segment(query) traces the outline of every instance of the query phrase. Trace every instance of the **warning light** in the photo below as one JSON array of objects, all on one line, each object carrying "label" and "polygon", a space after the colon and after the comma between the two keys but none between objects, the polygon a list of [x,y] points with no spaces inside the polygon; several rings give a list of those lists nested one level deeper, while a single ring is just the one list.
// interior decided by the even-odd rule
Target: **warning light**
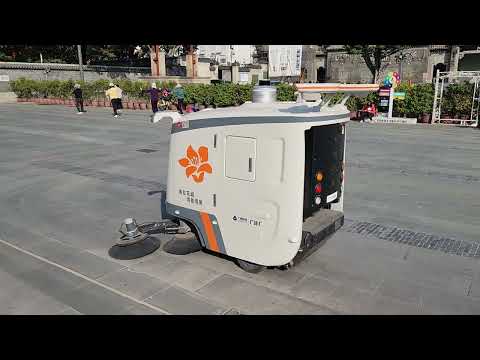
[{"label": "warning light", "polygon": [[317,172],[315,178],[316,176],[316,180],[319,182],[323,180],[323,174],[321,172]]},{"label": "warning light", "polygon": [[315,193],[319,194],[320,192],[321,194],[322,189],[321,184],[317,184],[315,187]]}]

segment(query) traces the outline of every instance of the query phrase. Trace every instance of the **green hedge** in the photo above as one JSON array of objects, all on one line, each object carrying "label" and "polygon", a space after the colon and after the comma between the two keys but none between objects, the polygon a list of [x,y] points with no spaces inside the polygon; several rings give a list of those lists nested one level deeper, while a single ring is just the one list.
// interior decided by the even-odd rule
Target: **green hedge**
[{"label": "green hedge", "polygon": [[[428,83],[422,84],[416,84],[402,83],[394,90],[397,92],[405,92],[406,95],[404,100],[395,99],[393,105],[393,115],[398,116],[417,117],[432,113],[434,96],[434,89],[433,85]],[[368,103],[373,102],[378,105],[379,99],[378,93],[371,93],[365,98],[351,97],[346,104],[350,111],[356,111],[360,110]],[[472,91],[456,91],[458,89],[452,89],[453,91],[447,92],[444,96],[444,104],[456,103],[460,99],[454,99],[454,93],[458,97],[460,92],[462,97],[463,101],[468,102],[467,97],[471,99]],[[466,109],[466,107],[462,107],[462,111]]]},{"label": "green hedge", "polygon": [[[233,106],[252,100],[253,85],[244,85],[228,83],[221,84],[185,84],[185,103],[190,104],[194,103],[219,107]],[[431,113],[433,105],[434,89],[433,84],[415,84],[401,83],[395,91],[406,92],[406,100],[395,100],[393,112],[395,116],[417,117],[422,115]],[[24,78],[10,82],[11,89],[20,98],[35,98],[44,97],[68,99],[72,97],[75,82],[71,80],[62,81],[58,80],[32,80]],[[473,85],[468,83],[451,84],[445,91],[442,107],[442,112],[454,117],[470,115]],[[150,87],[150,83],[145,81],[134,81],[127,79],[114,81],[122,88],[126,99],[139,100],[147,100],[149,95],[142,91]],[[112,80],[104,79],[81,83],[85,100],[100,99],[105,99],[105,91]],[[378,103],[378,93],[371,93],[364,98],[352,97],[345,103],[350,111],[358,111],[370,102]],[[295,86],[282,83],[277,85],[277,101],[295,101]],[[177,83],[156,81],[157,87],[173,89]],[[336,94],[331,102],[332,105],[340,101],[342,94]]]},{"label": "green hedge", "polygon": [[465,83],[457,83],[451,84],[447,87],[445,92],[443,96],[442,109],[442,113],[448,114],[449,116],[453,118],[461,116],[471,116],[471,110],[473,93],[473,89],[474,85],[469,83],[463,82]]},{"label": "green hedge", "polygon": [[[244,85],[228,83],[222,84],[187,84],[183,85],[185,92],[185,101],[188,105],[194,103],[219,107],[238,105],[252,100],[252,96],[253,84]],[[33,80],[22,78],[10,82],[12,90],[20,98],[37,98],[41,97],[62,98],[71,98],[75,82],[72,80],[63,81],[55,80]],[[149,95],[142,90],[148,89],[151,83],[144,81],[132,81],[128,79],[113,81],[122,89],[126,99],[139,100],[147,100]],[[103,79],[90,82],[78,82],[81,86],[85,100],[100,99],[105,99],[105,93],[111,80]],[[286,84],[279,84],[277,87],[277,99],[280,101],[293,101],[295,90],[294,86]],[[177,83],[174,82],[164,82],[156,81],[157,87],[173,89]]]},{"label": "green hedge", "polygon": [[393,111],[394,116],[399,116],[416,117],[431,113],[433,108],[434,92],[434,88],[432,84],[415,84],[401,83],[396,90],[398,92],[406,92],[405,100],[400,100],[398,99],[394,100]]}]

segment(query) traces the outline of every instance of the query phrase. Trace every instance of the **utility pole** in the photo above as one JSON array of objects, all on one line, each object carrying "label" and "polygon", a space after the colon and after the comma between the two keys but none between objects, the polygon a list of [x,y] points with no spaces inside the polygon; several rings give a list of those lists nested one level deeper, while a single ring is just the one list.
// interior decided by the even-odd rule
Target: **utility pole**
[{"label": "utility pole", "polygon": [[79,65],[80,75],[80,79],[83,83],[84,80],[83,65],[82,53],[81,49],[81,45],[77,45],[78,53]]},{"label": "utility pole", "polygon": [[398,58],[399,58],[399,70],[400,82],[403,78],[402,70],[403,61],[405,57],[403,54],[400,54]]}]

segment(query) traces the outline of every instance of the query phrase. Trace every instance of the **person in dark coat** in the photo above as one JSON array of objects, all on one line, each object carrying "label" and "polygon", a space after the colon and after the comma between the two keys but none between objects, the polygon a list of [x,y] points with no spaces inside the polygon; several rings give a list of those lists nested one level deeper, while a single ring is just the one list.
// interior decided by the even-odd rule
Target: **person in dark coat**
[{"label": "person in dark coat", "polygon": [[152,107],[152,110],[154,114],[157,112],[158,112],[158,103],[160,96],[161,91],[157,89],[157,87],[156,83],[152,83],[151,86],[152,87],[148,90],[145,90],[145,92],[149,93]]},{"label": "person in dark coat", "polygon": [[79,84],[75,84],[74,87],[73,93],[75,101],[76,109],[77,107],[78,114],[81,114],[85,112],[83,105],[83,94],[81,88]]}]

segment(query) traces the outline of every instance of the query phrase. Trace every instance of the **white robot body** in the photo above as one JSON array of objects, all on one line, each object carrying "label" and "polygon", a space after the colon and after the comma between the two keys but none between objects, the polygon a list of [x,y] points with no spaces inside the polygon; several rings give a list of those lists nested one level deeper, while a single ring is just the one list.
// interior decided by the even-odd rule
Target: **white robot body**
[{"label": "white robot body", "polygon": [[[168,214],[184,221],[196,230],[203,248],[255,264],[266,266],[280,266],[291,263],[294,258],[303,252],[316,235],[307,227],[326,229],[331,233],[343,224],[343,204],[345,149],[345,123],[349,121],[349,112],[343,104],[330,107],[315,103],[307,103],[300,101],[296,103],[247,103],[238,107],[199,111],[183,116],[165,113],[157,118],[172,118],[166,205]],[[364,92],[373,90],[356,89],[354,84],[352,92]],[[323,149],[327,149],[328,156],[322,154]]]}]

